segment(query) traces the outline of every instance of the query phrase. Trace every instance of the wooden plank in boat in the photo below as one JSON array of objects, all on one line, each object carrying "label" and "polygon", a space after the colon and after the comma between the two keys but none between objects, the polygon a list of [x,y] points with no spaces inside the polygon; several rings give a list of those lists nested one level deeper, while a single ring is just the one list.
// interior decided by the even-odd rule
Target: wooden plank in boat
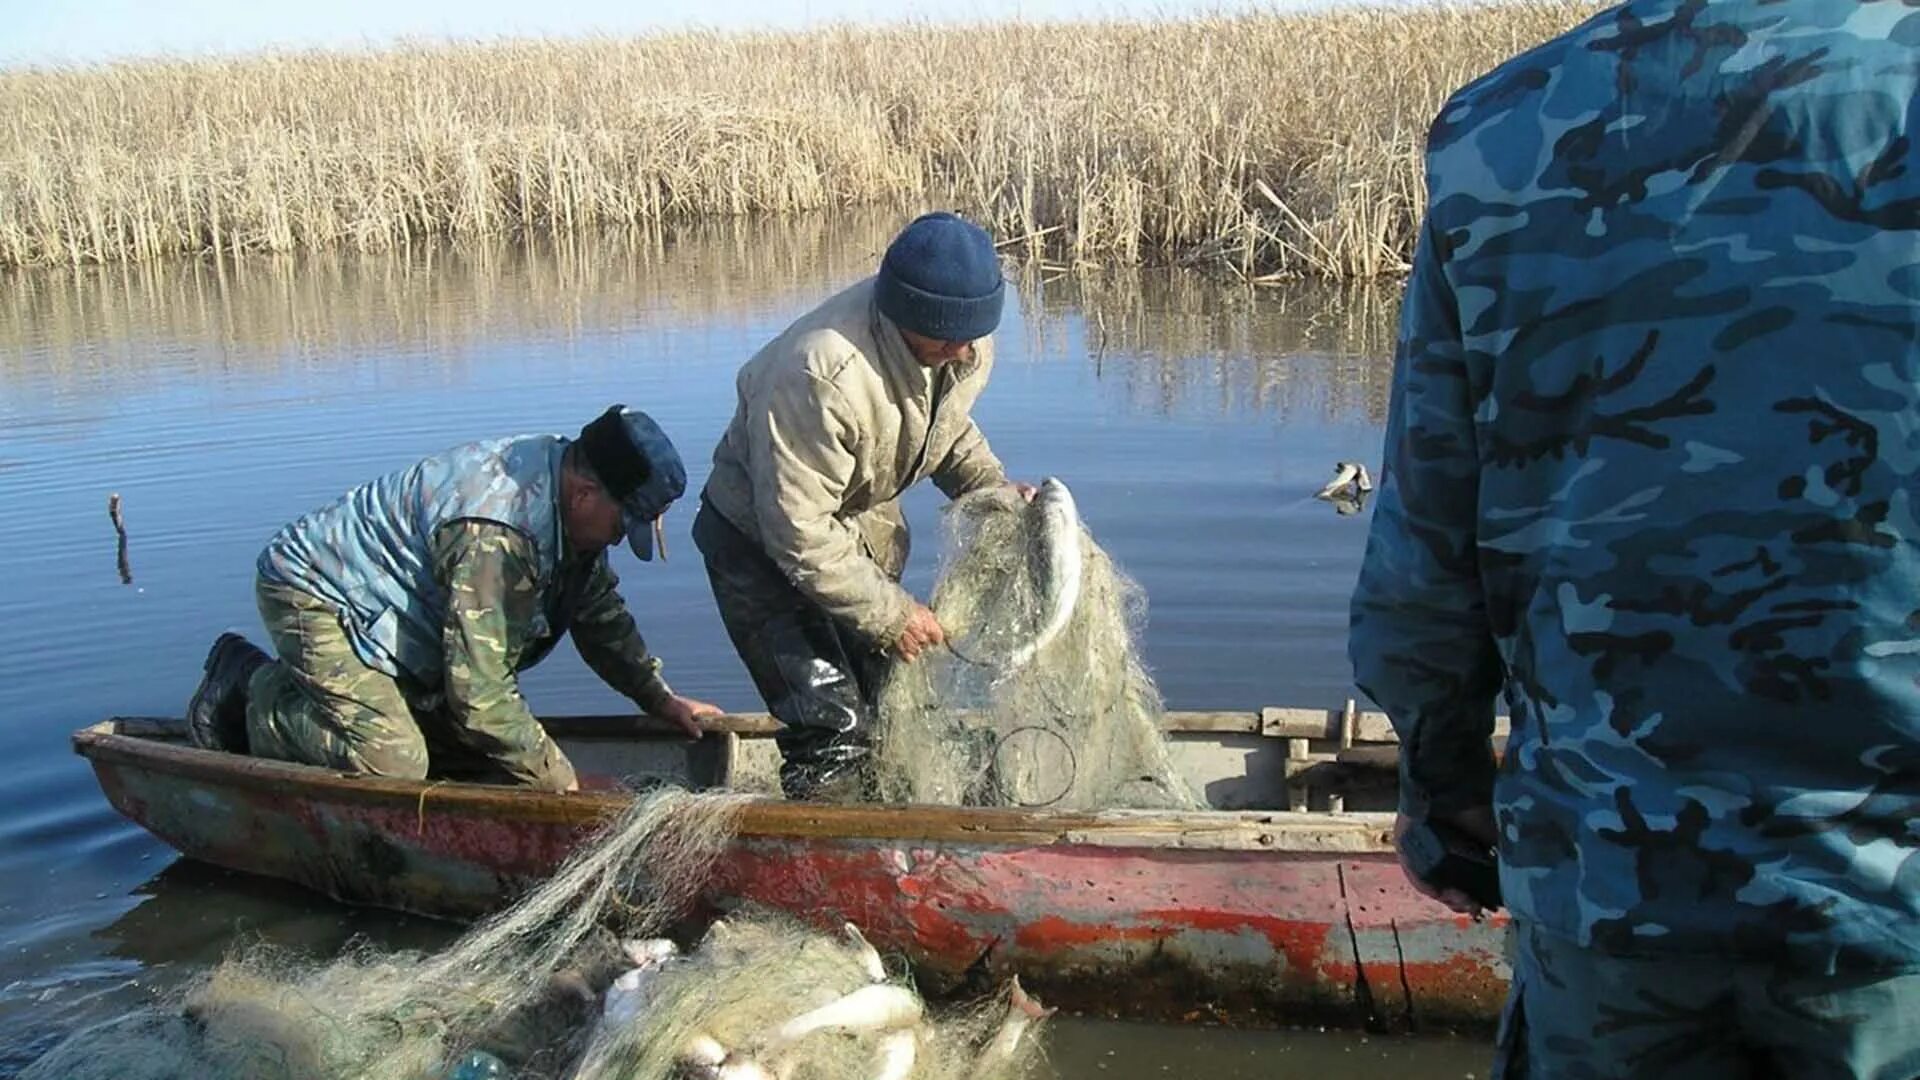
[{"label": "wooden plank in boat", "polygon": [[[1258,734],[1276,738],[1340,739],[1344,710],[1268,707],[1255,711],[1169,711],[1163,729],[1172,733]],[[679,729],[670,723],[634,714],[620,715],[543,717],[542,724],[556,737],[584,738],[679,734]],[[708,729],[749,738],[771,737],[782,727],[767,713],[733,713],[703,721]],[[183,734],[183,722],[179,718],[120,717],[120,733],[142,737],[176,737]],[[1384,713],[1362,711],[1355,714],[1354,743],[1394,743],[1398,738]],[[1495,735],[1506,735],[1509,725],[1506,716],[1496,717]]]},{"label": "wooden plank in boat", "polygon": [[[1340,741],[1344,710],[1267,707],[1260,711],[1260,732],[1268,737]],[[1352,741],[1356,743],[1396,743],[1398,739],[1389,719],[1383,712],[1356,712]],[[1495,718],[1494,735],[1503,737],[1509,733],[1510,719],[1503,715]],[[1169,730],[1178,730],[1170,721]],[[1180,714],[1169,714],[1169,721]]]}]

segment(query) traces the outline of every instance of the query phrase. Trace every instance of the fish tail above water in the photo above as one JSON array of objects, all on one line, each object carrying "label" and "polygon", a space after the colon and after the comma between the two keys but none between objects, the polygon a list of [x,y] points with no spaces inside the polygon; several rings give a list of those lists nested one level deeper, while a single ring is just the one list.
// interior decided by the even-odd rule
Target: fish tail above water
[{"label": "fish tail above water", "polygon": [[1314,497],[1326,500],[1332,500],[1364,477],[1365,490],[1371,490],[1371,478],[1366,476],[1365,467],[1359,463],[1343,461],[1336,464],[1334,477]]}]

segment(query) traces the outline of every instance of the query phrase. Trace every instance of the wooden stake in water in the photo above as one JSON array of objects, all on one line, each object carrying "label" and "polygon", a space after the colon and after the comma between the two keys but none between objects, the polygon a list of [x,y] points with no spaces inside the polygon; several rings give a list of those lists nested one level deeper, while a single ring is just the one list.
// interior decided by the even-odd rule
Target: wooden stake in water
[{"label": "wooden stake in water", "polygon": [[117,535],[117,567],[123,585],[132,585],[132,577],[128,552],[128,537],[121,510],[121,496],[117,493],[110,493],[108,507],[109,516]]}]

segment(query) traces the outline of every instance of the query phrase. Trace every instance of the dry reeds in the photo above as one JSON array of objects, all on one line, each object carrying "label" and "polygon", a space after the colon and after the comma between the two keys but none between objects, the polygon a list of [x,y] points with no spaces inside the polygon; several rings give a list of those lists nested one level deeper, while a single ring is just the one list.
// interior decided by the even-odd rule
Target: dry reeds
[{"label": "dry reeds", "polygon": [[987,218],[1009,240],[1033,238],[1053,256],[1083,263],[1217,263],[1244,275],[1376,276],[1403,268],[1423,200],[1419,150],[1428,121],[1451,88],[1600,8],[1590,0],[1232,16],[1170,22],[832,29],[787,35],[691,33],[632,39],[410,47],[371,53],[302,53],[0,73],[0,266],[340,247],[383,251],[426,238],[641,228],[698,216],[798,213],[880,202],[947,201]]}]

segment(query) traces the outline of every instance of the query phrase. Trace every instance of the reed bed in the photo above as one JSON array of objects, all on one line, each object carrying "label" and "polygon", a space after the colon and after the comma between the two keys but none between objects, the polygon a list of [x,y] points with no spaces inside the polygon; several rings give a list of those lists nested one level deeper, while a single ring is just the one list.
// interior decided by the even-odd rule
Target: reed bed
[{"label": "reed bed", "polygon": [[1374,277],[1403,270],[1424,197],[1419,150],[1429,121],[1450,89],[1600,9],[1586,0],[1238,15],[1179,21],[837,28],[783,34],[684,33],[637,38],[414,46],[371,52],[310,52],[0,72],[0,265],[68,264],[330,248],[392,250],[429,238],[658,229],[663,223],[706,216],[791,215],[870,205],[954,205],[986,218],[1009,243],[1073,264],[1218,264],[1244,276]]}]

